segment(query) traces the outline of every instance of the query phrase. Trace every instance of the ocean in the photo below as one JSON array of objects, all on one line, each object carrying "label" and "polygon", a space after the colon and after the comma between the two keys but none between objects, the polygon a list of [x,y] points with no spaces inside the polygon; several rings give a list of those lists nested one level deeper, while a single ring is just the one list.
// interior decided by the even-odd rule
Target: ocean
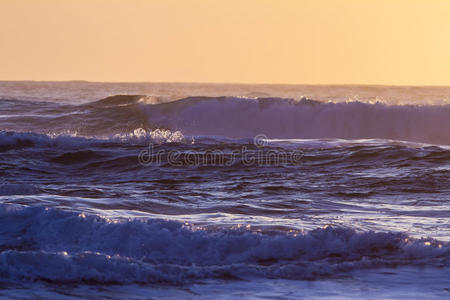
[{"label": "ocean", "polygon": [[27,299],[212,299],[442,299],[450,296],[450,87],[328,86],[165,83],[123,83],[2,81],[0,85],[0,298]]}]

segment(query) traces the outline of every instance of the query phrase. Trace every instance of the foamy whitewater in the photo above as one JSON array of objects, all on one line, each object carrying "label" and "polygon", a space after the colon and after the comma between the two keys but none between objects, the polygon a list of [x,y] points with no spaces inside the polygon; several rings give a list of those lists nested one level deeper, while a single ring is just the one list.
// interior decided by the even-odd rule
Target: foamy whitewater
[{"label": "foamy whitewater", "polygon": [[47,299],[105,298],[232,299],[350,299],[442,299],[450,296],[450,88],[437,87],[231,85],[217,84],[46,82],[0,82],[0,298],[26,299],[39,297]]}]

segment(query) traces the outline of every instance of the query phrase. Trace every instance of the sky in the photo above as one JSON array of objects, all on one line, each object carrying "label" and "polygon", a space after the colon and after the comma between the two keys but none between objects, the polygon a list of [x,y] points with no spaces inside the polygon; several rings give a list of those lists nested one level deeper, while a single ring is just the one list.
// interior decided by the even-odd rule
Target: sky
[{"label": "sky", "polygon": [[185,82],[279,83],[294,84],[375,84],[398,85],[450,85],[450,1],[440,0],[160,0],[0,0],[0,80],[59,80]]}]

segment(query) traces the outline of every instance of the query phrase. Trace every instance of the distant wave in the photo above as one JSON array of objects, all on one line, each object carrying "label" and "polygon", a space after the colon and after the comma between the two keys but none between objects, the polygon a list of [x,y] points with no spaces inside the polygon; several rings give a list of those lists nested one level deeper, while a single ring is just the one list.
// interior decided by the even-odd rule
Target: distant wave
[{"label": "distant wave", "polygon": [[25,207],[1,204],[0,209],[0,273],[4,279],[21,280],[49,280],[58,282],[100,282],[105,283],[158,282],[179,283],[204,278],[243,278],[250,276],[296,279],[311,279],[338,274],[356,269],[389,266],[405,265],[450,266],[450,244],[431,239],[413,239],[402,233],[365,232],[359,233],[351,229],[330,227],[306,232],[254,232],[249,228],[207,230],[178,222],[159,220],[114,220],[55,209],[40,207]]},{"label": "distant wave", "polygon": [[446,145],[450,145],[450,105],[388,105],[383,103],[343,102],[321,102],[304,98],[299,100],[280,98],[212,97],[189,97],[167,103],[155,97],[140,95],[118,95],[82,105],[36,104],[29,102],[19,104],[21,117],[14,108],[18,105],[6,100],[0,101],[6,113],[0,117],[0,128],[19,131],[48,132],[74,132],[82,136],[96,136],[120,134],[127,134],[142,127],[145,131],[162,130],[178,131],[187,136],[220,136],[232,138],[251,138],[258,134],[264,134],[273,139],[319,139],[328,138],[351,139],[387,139]]}]

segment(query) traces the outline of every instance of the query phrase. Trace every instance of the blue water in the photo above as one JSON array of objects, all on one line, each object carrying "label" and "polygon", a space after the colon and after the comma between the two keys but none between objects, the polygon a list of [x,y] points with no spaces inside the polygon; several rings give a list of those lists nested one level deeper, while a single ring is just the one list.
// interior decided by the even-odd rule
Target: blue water
[{"label": "blue water", "polygon": [[8,82],[0,86],[0,296],[22,298],[166,298],[281,298],[285,299],[306,298],[388,298],[442,299],[450,296],[450,133],[450,106],[445,102],[428,104],[370,101],[349,101],[280,97],[277,90],[265,97],[212,96],[195,85],[190,96],[167,99],[159,95],[123,95],[83,100],[84,94],[97,96],[102,91],[136,92],[136,85],[71,83],[71,91],[60,92],[67,83],[52,83]]}]

